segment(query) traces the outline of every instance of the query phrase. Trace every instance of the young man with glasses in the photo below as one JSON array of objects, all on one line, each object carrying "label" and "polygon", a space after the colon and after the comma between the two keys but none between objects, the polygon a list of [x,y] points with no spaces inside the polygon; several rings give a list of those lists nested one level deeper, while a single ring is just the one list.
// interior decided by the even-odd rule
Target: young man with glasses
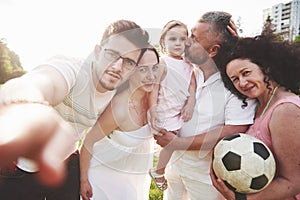
[{"label": "young man with glasses", "polygon": [[164,199],[175,200],[182,200],[186,199],[197,200],[201,199],[210,200],[218,200],[219,194],[212,184],[209,173],[212,156],[212,150],[217,141],[224,136],[234,133],[245,132],[249,125],[253,123],[254,112],[255,106],[254,102],[248,102],[248,107],[243,110],[243,102],[225,88],[217,68],[220,63],[220,56],[218,52],[223,43],[234,41],[236,38],[231,20],[231,15],[224,12],[209,12],[204,14],[191,30],[191,36],[186,40],[185,57],[197,66],[198,70],[196,74],[197,84],[196,103],[192,119],[182,126],[179,137],[170,132],[162,131],[163,136],[154,136],[158,144],[175,151],[170,162],[166,170],[166,177],[168,181],[168,188],[165,193]]},{"label": "young man with glasses", "polygon": [[[128,79],[139,62],[141,49],[149,46],[149,34],[134,22],[125,20],[119,20],[109,25],[104,32],[100,45],[95,47],[95,51],[84,62],[60,56],[55,57],[19,78],[13,79],[4,84],[0,91],[0,171],[0,199],[18,200],[23,199],[31,200],[48,198],[46,200],[74,200],[79,199],[79,164],[76,144],[83,136],[83,132],[93,125],[115,94],[115,89]],[[65,167],[63,160],[68,164],[67,173],[64,173]],[[12,166],[10,170],[4,167]]]}]

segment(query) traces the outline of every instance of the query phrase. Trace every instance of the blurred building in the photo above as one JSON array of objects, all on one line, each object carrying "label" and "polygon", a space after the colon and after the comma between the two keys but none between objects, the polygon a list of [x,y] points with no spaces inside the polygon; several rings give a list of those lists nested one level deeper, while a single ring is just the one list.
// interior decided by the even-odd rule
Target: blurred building
[{"label": "blurred building", "polygon": [[272,8],[268,8],[263,10],[263,17],[264,23],[268,17],[269,15],[272,21],[272,24],[274,24],[275,32],[281,34],[285,40],[289,40],[290,41],[294,40],[296,36],[300,35],[300,0],[292,0],[291,2],[285,3],[275,4],[277,5],[272,6]]}]

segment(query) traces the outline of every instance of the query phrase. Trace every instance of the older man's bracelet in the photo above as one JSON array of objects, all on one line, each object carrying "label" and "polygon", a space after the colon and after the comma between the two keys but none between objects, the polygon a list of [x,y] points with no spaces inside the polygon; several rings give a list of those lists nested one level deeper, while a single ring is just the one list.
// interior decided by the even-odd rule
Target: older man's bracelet
[{"label": "older man's bracelet", "polygon": [[247,198],[246,194],[238,193],[240,192],[235,192],[235,200],[247,200]]}]

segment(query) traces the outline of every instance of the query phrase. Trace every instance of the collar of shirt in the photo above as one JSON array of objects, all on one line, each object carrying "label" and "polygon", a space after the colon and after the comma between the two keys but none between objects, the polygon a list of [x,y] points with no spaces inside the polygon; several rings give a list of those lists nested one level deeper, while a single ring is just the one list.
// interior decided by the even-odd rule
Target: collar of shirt
[{"label": "collar of shirt", "polygon": [[209,77],[205,82],[204,79],[204,75],[202,71],[200,70],[198,70],[197,73],[197,79],[196,77],[197,83],[197,88],[202,88],[214,83],[214,82],[220,80],[218,79],[222,79],[221,78],[220,72],[217,72]]}]

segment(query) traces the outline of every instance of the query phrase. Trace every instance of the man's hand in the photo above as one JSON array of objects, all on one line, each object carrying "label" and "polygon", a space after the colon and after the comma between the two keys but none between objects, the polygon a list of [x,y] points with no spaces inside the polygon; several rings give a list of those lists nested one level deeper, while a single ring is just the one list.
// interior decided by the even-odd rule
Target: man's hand
[{"label": "man's hand", "polygon": [[161,135],[154,135],[155,140],[156,138],[156,143],[162,147],[171,150],[176,150],[176,138],[178,138],[177,133],[178,135],[178,131],[174,131],[172,132],[162,129],[160,132]]},{"label": "man's hand", "polygon": [[38,175],[42,183],[48,186],[55,186],[63,181],[65,172],[65,165],[63,161],[74,151],[77,138],[74,137],[74,129],[57,114],[52,107],[41,104],[33,103],[15,103],[7,105],[0,105],[0,167],[10,166],[12,162],[16,161],[18,157],[25,157],[35,161],[39,169]]},{"label": "man's hand", "polygon": [[227,24],[227,28],[226,26],[227,30],[231,33],[231,35],[239,37],[238,36],[237,28],[233,20],[231,18],[228,26]]}]

